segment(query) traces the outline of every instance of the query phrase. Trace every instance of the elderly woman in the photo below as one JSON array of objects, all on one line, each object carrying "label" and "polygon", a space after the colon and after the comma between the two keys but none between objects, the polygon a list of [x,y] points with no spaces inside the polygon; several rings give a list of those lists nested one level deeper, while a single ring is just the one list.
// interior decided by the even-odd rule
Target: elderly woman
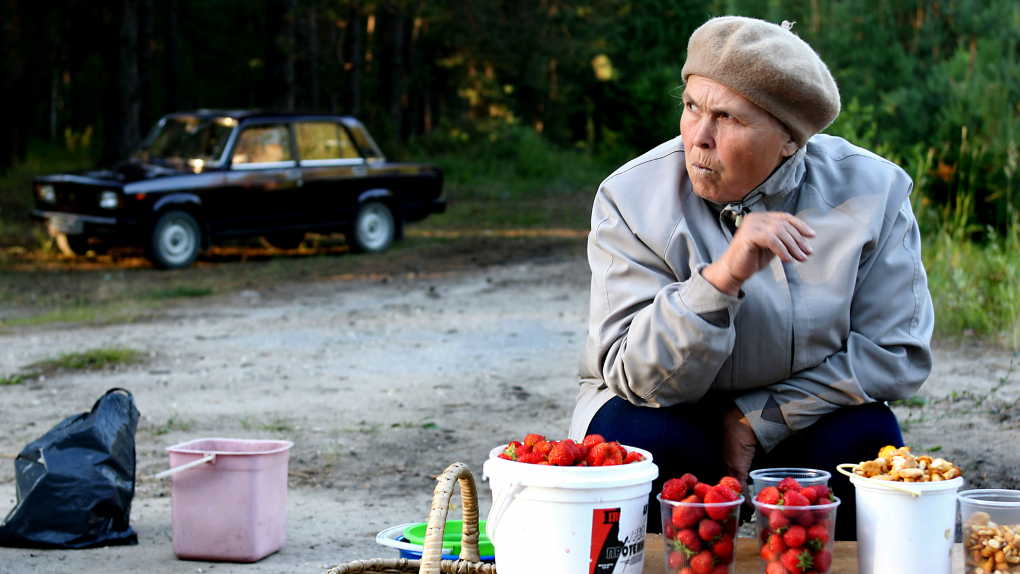
[{"label": "elderly woman", "polygon": [[[665,480],[689,472],[712,484],[724,474],[746,481],[750,469],[789,466],[820,468],[834,473],[831,484],[842,501],[841,516],[853,517],[853,487],[834,472],[836,464],[871,459],[885,444],[903,444],[896,418],[883,401],[911,397],[930,373],[933,312],[920,255],[920,238],[908,197],[913,183],[903,169],[838,137],[816,135],[839,115],[839,95],[833,78],[817,54],[788,28],[749,18],[725,17],[710,20],[691,35],[685,66],[681,135],[621,167],[602,183],[594,202],[588,248],[592,279],[588,338],[580,363],[581,388],[569,435],[576,440],[591,432],[651,451],[661,468],[653,496]],[[838,538],[854,537],[854,520],[837,520]],[[653,510],[648,527],[659,530]]]}]

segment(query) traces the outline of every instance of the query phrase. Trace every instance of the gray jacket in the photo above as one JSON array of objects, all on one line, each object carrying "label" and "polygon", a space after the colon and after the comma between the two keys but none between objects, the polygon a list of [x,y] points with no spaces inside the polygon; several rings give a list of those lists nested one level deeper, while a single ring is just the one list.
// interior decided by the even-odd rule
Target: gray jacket
[{"label": "gray jacket", "polygon": [[[908,198],[913,183],[900,167],[834,136],[816,135],[738,205],[717,206],[695,195],[686,173],[682,141],[679,136],[623,166],[602,183],[594,203],[587,251],[592,274],[589,332],[580,363],[581,388],[569,436],[580,439],[599,408],[615,395],[639,406],[658,407],[697,402],[709,389],[729,393],[748,419],[765,451],[840,406],[907,398],[915,393],[931,371],[930,341],[935,317],[920,256],[920,237]],[[807,261],[784,264],[777,258],[744,284],[740,298],[726,296],[701,277],[700,269],[721,256],[733,237],[729,210],[784,211],[797,215],[818,233],[809,241],[815,252]]]}]

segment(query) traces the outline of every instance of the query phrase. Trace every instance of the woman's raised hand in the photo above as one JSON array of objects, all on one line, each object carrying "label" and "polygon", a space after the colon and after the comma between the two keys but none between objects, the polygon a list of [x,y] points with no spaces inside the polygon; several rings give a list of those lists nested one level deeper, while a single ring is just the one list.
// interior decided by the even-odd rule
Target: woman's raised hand
[{"label": "woman's raised hand", "polygon": [[782,262],[804,261],[814,252],[806,240],[815,236],[814,230],[798,217],[785,212],[756,212],[745,215],[727,250],[719,260],[708,265],[702,272],[702,276],[722,292],[735,297],[746,280],[769,264],[773,257],[779,257]]}]

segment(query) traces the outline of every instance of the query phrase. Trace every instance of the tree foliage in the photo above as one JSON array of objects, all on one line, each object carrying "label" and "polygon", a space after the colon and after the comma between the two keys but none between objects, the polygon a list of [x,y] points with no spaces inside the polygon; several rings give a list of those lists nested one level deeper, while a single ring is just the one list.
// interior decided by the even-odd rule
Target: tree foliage
[{"label": "tree foliage", "polygon": [[974,193],[979,219],[1002,223],[1015,202],[1016,141],[1020,114],[1020,6],[1013,0],[628,0],[57,0],[47,2],[3,0],[0,70],[5,96],[0,115],[0,170],[25,159],[31,137],[71,145],[89,131],[94,156],[105,161],[123,157],[160,114],[181,109],[262,107],[319,110],[356,115],[368,123],[393,155],[407,143],[439,145],[451,132],[488,134],[511,126],[532,130],[555,145],[638,153],[678,134],[680,75],[689,34],[712,15],[736,14],[796,23],[794,30],[819,52],[838,79],[845,111],[830,130],[924,173],[936,204],[952,203],[959,193]]}]

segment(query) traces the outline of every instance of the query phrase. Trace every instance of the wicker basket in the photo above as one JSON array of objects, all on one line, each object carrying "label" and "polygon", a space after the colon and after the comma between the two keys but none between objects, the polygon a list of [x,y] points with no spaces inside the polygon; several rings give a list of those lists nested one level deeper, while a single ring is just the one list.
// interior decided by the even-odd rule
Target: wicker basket
[{"label": "wicker basket", "polygon": [[[329,570],[326,574],[398,574],[403,573],[426,574],[496,574],[495,564],[481,562],[478,547],[479,532],[477,495],[473,476],[466,464],[458,462],[448,467],[439,478],[435,489],[427,526],[422,558],[417,560],[403,558],[362,560],[341,564]],[[460,561],[441,560],[445,525],[454,484],[459,481],[460,485],[463,510],[463,523]]]}]

